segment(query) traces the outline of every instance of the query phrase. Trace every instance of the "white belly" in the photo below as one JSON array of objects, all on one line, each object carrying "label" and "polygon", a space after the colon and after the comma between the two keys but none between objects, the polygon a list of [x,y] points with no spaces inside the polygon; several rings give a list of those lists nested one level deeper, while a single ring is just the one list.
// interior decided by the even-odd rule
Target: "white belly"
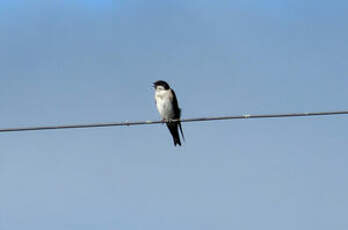
[{"label": "white belly", "polygon": [[174,115],[174,110],[172,104],[172,103],[169,98],[168,95],[162,94],[163,95],[156,94],[155,97],[157,109],[160,114],[161,118],[165,120],[169,120],[174,118],[175,114]]}]

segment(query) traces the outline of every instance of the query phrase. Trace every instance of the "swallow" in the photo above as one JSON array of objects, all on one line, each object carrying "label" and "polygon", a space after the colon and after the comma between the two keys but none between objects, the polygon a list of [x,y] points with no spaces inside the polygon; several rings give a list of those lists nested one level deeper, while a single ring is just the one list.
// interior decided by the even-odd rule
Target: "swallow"
[{"label": "swallow", "polygon": [[182,139],[185,140],[180,121],[172,121],[175,120],[179,120],[181,116],[181,109],[179,108],[177,99],[174,90],[170,88],[169,84],[164,81],[160,80],[153,83],[153,86],[155,90],[155,101],[157,109],[163,121],[166,121],[166,124],[173,138],[174,146],[178,145],[181,146],[181,142],[179,134],[179,128],[181,133]]}]

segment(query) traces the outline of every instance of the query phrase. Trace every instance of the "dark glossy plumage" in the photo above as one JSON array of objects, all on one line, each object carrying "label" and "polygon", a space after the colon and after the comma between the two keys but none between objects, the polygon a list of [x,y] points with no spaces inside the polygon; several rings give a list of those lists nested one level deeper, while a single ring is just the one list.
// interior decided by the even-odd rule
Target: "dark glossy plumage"
[{"label": "dark glossy plumage", "polygon": [[162,80],[159,80],[153,83],[154,87],[158,86],[162,86],[167,90],[170,88],[168,83]]},{"label": "dark glossy plumage", "polygon": [[181,115],[181,109],[179,108],[177,98],[175,94],[174,90],[171,89],[168,83],[162,80],[160,80],[153,83],[155,90],[158,86],[162,86],[165,90],[169,92],[168,94],[171,102],[172,104],[173,112],[169,120],[166,124],[173,138],[174,143],[175,147],[177,145],[181,146],[181,142],[179,133],[179,129],[180,129],[181,135],[184,141],[184,135],[182,130],[181,123],[177,121],[170,121],[180,119]]}]

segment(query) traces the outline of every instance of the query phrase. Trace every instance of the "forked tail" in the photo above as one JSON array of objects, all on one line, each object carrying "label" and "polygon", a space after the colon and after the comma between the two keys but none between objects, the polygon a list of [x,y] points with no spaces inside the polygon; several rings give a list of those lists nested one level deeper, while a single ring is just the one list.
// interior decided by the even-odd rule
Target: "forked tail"
[{"label": "forked tail", "polygon": [[178,125],[180,129],[181,135],[184,142],[185,142],[185,139],[182,128],[181,124],[179,121]]},{"label": "forked tail", "polygon": [[181,145],[181,144],[178,128],[178,123],[176,122],[169,122],[168,121],[167,126],[173,138],[174,144],[176,147],[177,143],[180,147]]}]

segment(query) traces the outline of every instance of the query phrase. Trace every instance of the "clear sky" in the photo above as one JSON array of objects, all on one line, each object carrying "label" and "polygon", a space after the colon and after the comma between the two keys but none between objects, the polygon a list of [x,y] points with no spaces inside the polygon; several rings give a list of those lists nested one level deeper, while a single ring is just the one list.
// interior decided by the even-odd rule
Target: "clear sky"
[{"label": "clear sky", "polygon": [[[50,1],[42,0],[1,0],[0,7],[0,128],[28,126],[160,119],[154,104],[152,82],[160,79],[165,80],[175,89],[184,118],[223,115],[343,110],[348,108],[348,1],[274,0],[199,1],[191,0],[131,0],[127,1],[79,0]],[[123,229],[186,230],[237,229],[241,230],[348,229],[348,140],[348,116],[334,116],[329,117],[253,120],[241,120],[183,124],[186,141],[182,147],[174,147],[168,131],[164,125],[13,133],[0,133],[0,230],[61,230]]]}]

